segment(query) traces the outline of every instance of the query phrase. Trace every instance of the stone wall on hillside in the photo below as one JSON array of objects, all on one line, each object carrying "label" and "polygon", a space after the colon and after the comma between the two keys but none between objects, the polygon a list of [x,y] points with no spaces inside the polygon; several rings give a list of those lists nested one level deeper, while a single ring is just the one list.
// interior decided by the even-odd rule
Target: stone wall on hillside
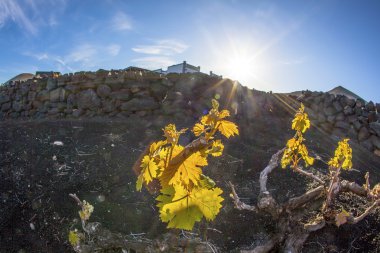
[{"label": "stone wall on hillside", "polygon": [[380,104],[378,103],[374,104],[372,101],[365,103],[361,100],[350,99],[344,96],[338,95],[336,96],[328,93],[305,91],[301,96],[297,98],[299,101],[303,102],[312,122],[326,132],[339,137],[347,137],[357,142],[372,152],[373,152],[380,157]]},{"label": "stone wall on hillside", "polygon": [[[211,107],[211,98],[218,98],[222,108],[228,108],[234,118],[239,120],[241,131],[249,131],[243,122],[252,122],[258,117],[269,117],[268,120],[283,116],[287,113],[293,114],[299,103],[290,96],[263,92],[247,88],[231,80],[199,74],[170,74],[165,76],[151,72],[129,71],[107,71],[102,70],[95,72],[80,72],[73,74],[67,74],[54,78],[36,78],[0,87],[0,120],[21,119],[110,118],[122,119],[134,117],[138,118],[150,116],[166,116],[178,119],[192,117],[196,119],[206,112]],[[337,96],[326,93],[305,91],[302,96],[296,98],[304,103],[313,123],[327,133],[341,137],[347,136],[380,156],[380,104],[368,103],[358,100],[356,101],[343,96]]]},{"label": "stone wall on hillside", "polygon": [[[237,114],[239,109],[239,113],[245,112],[248,118],[255,117],[262,107],[266,107],[266,101],[265,92],[256,91],[251,95],[252,91],[231,80],[199,74],[171,74],[164,76],[151,72],[127,71],[99,71],[95,72],[81,72],[73,74],[67,74],[54,78],[36,78],[21,82],[17,82],[4,86],[0,86],[0,119],[4,120],[11,119],[50,119],[103,117],[126,118],[135,116],[140,117],[152,115],[164,115],[180,117],[192,115],[198,117],[203,114],[206,109],[210,107],[211,98],[218,97],[223,106],[228,105],[230,109]],[[255,108],[245,108],[244,105],[252,104],[252,101],[257,101]]]}]

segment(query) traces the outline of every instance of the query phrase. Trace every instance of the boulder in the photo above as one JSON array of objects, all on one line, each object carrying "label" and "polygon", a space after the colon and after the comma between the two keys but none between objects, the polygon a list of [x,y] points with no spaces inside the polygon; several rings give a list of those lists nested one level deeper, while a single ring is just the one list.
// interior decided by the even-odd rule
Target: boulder
[{"label": "boulder", "polygon": [[372,143],[375,148],[380,149],[380,137],[373,135],[370,137],[370,139]]},{"label": "boulder", "polygon": [[376,103],[375,107],[376,105],[376,109],[377,113],[380,113],[380,103]]},{"label": "boulder", "polygon": [[10,96],[9,95],[1,94],[0,95],[0,106],[2,104],[10,101]]},{"label": "boulder", "polygon": [[70,92],[73,93],[77,93],[80,89],[79,85],[75,84],[69,84],[65,86],[65,89]]},{"label": "boulder", "polygon": [[36,99],[39,101],[44,102],[48,100],[50,100],[50,95],[49,91],[45,90],[43,90],[39,92],[38,91]]},{"label": "boulder", "polygon": [[102,100],[101,103],[101,108],[102,112],[104,112],[109,113],[116,110],[116,105],[114,101],[110,100]]},{"label": "boulder", "polygon": [[2,104],[1,109],[1,111],[4,111],[2,112],[7,111],[11,108],[11,102],[7,102],[7,103]]},{"label": "boulder", "polygon": [[107,85],[99,85],[96,92],[99,97],[104,98],[108,98],[111,93],[111,88]]},{"label": "boulder", "polygon": [[77,100],[78,108],[81,109],[88,109],[95,110],[100,107],[101,102],[99,98],[96,93],[92,89],[88,89],[88,90],[81,91],[77,96]]},{"label": "boulder", "polygon": [[122,103],[120,107],[121,110],[124,111],[135,111],[152,110],[157,109],[159,108],[159,104],[152,98],[148,97],[149,98],[143,98],[137,99],[139,98],[134,98],[127,102]]},{"label": "boulder", "polygon": [[337,111],[333,106],[329,106],[325,108],[324,107],[324,112],[326,116],[329,116],[334,115],[338,112]]},{"label": "boulder", "polygon": [[57,80],[53,78],[48,78],[46,88],[48,91],[55,89],[57,86]]},{"label": "boulder", "polygon": [[376,111],[370,111],[368,114],[368,121],[369,123],[377,121]]},{"label": "boulder", "polygon": [[77,118],[81,116],[82,114],[83,116],[84,111],[81,109],[74,109],[72,113],[72,116]]},{"label": "boulder", "polygon": [[340,112],[343,111],[343,107],[342,106],[339,102],[339,100],[338,102],[337,100],[333,102],[333,107],[335,108],[336,112]]},{"label": "boulder", "polygon": [[37,93],[33,91],[30,91],[28,94],[27,99],[30,101],[34,101],[36,98]]},{"label": "boulder", "polygon": [[50,102],[60,102],[65,101],[66,97],[66,90],[61,87],[56,89],[55,89],[51,91],[50,92]]},{"label": "boulder", "polygon": [[336,121],[344,121],[345,120],[345,116],[344,113],[341,112],[337,114],[335,118]]},{"label": "boulder", "polygon": [[379,135],[380,137],[380,122],[371,122],[369,125],[370,129],[374,131],[378,137]]},{"label": "boulder", "polygon": [[380,149],[375,149],[374,152],[375,155],[380,156]]},{"label": "boulder", "polygon": [[77,106],[77,98],[76,94],[72,94],[68,95],[66,102],[67,102],[67,106],[68,108],[72,108]]},{"label": "boulder", "polygon": [[13,101],[12,104],[12,110],[16,112],[20,112],[22,110],[23,106],[21,102],[19,101]]},{"label": "boulder", "polygon": [[365,104],[363,100],[361,99],[357,99],[355,105],[357,108],[361,108],[364,107]]},{"label": "boulder", "polygon": [[368,139],[369,135],[370,136],[369,130],[364,126],[362,127],[361,128],[358,133],[358,139],[360,142],[365,140]]},{"label": "boulder", "polygon": [[338,121],[336,122],[335,123],[335,127],[346,130],[349,130],[351,126],[350,125],[350,124],[344,121]]},{"label": "boulder", "polygon": [[359,143],[368,150],[372,152],[374,149],[374,147],[370,139],[367,139],[361,142]]},{"label": "boulder", "polygon": [[365,107],[369,112],[377,110],[376,109],[375,104],[371,101],[369,102],[365,105]]},{"label": "boulder", "polygon": [[131,95],[129,89],[120,89],[122,90],[112,92],[110,93],[110,97],[113,99],[124,101],[127,101],[131,99]]},{"label": "boulder", "polygon": [[347,105],[344,107],[344,115],[352,115],[354,112],[353,108]]}]

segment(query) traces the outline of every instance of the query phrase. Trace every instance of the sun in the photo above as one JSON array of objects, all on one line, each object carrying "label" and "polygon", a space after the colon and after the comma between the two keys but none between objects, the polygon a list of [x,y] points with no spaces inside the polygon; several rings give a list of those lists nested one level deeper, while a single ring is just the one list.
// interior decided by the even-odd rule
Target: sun
[{"label": "sun", "polygon": [[253,77],[254,77],[254,62],[246,56],[243,56],[235,55],[228,59],[227,65],[228,75],[229,77],[238,81],[243,82],[249,80]]}]

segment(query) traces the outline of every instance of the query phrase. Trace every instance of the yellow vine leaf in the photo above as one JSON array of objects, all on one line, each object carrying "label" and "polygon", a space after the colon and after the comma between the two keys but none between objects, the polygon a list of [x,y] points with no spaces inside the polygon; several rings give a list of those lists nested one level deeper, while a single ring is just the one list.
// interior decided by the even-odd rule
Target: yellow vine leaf
[{"label": "yellow vine leaf", "polygon": [[220,139],[213,141],[211,148],[210,148],[207,150],[206,151],[207,154],[211,154],[212,156],[217,157],[222,155],[224,149],[224,145],[222,143]]},{"label": "yellow vine leaf", "polygon": [[314,162],[314,158],[313,158],[308,155],[308,151],[306,147],[302,142],[303,142],[303,138],[301,137],[296,138],[292,138],[288,140],[287,145],[282,158],[281,161],[281,168],[285,168],[292,163],[293,167],[297,166],[301,158],[303,159],[306,167],[313,164]]},{"label": "yellow vine leaf", "polygon": [[172,144],[176,144],[178,141],[180,134],[184,133],[188,130],[186,129],[182,129],[179,131],[176,130],[176,126],[173,124],[169,124],[163,129],[164,133],[164,135],[167,139],[167,142]]},{"label": "yellow vine leaf", "polygon": [[349,213],[345,210],[343,209],[340,213],[335,216],[335,223],[338,227],[346,223],[347,222],[347,218],[350,217],[350,213]]},{"label": "yellow vine leaf", "polygon": [[339,168],[341,167],[343,169],[348,170],[352,168],[352,150],[348,142],[349,140],[350,139],[345,139],[339,142],[338,141],[338,146],[335,151],[333,159],[332,157],[328,163],[328,165],[332,168]]},{"label": "yellow vine leaf", "polygon": [[197,123],[196,123],[193,128],[192,132],[193,132],[195,136],[200,136],[205,130],[205,128],[203,124]]},{"label": "yellow vine leaf", "polygon": [[225,120],[221,120],[220,122],[219,120],[219,125],[218,129],[221,134],[228,138],[235,135],[239,135],[239,132],[237,127],[236,124],[230,121]]},{"label": "yellow vine leaf", "polygon": [[89,203],[85,200],[83,200],[83,203],[82,210],[79,211],[79,215],[81,219],[81,220],[85,221],[89,220],[90,217],[94,209],[94,207]]},{"label": "yellow vine leaf", "polygon": [[189,230],[193,228],[195,222],[200,221],[204,217],[208,220],[213,220],[219,212],[221,207],[221,203],[224,199],[220,196],[223,191],[219,188],[208,189],[199,187],[195,187],[190,192],[178,184],[169,190],[162,191],[160,196],[155,200],[159,201],[158,206],[160,209],[160,216],[161,220],[168,223],[168,228],[175,228]]},{"label": "yellow vine leaf", "polygon": [[[191,181],[194,185],[198,184],[201,173],[202,175],[202,170],[200,167],[206,166],[208,164],[206,158],[202,156],[200,152],[196,152],[191,155],[181,164],[177,167],[170,167],[163,169],[163,170],[159,177],[161,183],[163,187],[170,185],[178,184],[189,185]],[[175,145],[173,151],[173,157],[179,154],[184,148],[183,146]]]},{"label": "yellow vine leaf", "polygon": [[[141,170],[140,174],[136,183],[136,190],[141,191],[143,183],[149,184],[155,178],[157,178],[159,167],[154,160],[154,158],[152,158],[148,155],[145,155],[142,160],[140,166],[142,170]],[[160,165],[163,165],[164,161],[160,161]]]},{"label": "yellow vine leaf", "polygon": [[219,114],[219,119],[223,119],[230,116],[230,114],[228,110],[222,110]]},{"label": "yellow vine leaf", "polygon": [[70,230],[68,238],[69,238],[69,242],[73,247],[77,247],[75,246],[79,245],[80,241],[80,234],[75,230]]},{"label": "yellow vine leaf", "polygon": [[301,107],[297,112],[292,122],[292,129],[304,133],[309,127],[310,129],[310,121],[308,117],[307,113],[304,112],[304,106],[301,102]]}]

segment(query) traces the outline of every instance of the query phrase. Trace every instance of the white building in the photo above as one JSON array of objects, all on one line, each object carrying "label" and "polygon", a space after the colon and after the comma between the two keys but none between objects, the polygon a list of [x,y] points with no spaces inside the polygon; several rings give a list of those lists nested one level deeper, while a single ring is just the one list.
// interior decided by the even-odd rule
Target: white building
[{"label": "white building", "polygon": [[[166,71],[161,68],[162,69],[152,70],[155,72],[160,74],[179,73],[201,73],[207,75],[207,74],[200,72],[200,66],[197,67],[187,63],[186,61],[183,61],[183,63],[173,65],[169,66],[168,67]],[[222,78],[222,76],[221,75],[217,75],[211,71],[210,72],[210,76],[215,77]]]},{"label": "white building", "polygon": [[199,73],[200,71],[200,66],[197,67],[189,64],[185,61],[182,63],[170,66],[168,68],[166,72],[169,73]]}]

